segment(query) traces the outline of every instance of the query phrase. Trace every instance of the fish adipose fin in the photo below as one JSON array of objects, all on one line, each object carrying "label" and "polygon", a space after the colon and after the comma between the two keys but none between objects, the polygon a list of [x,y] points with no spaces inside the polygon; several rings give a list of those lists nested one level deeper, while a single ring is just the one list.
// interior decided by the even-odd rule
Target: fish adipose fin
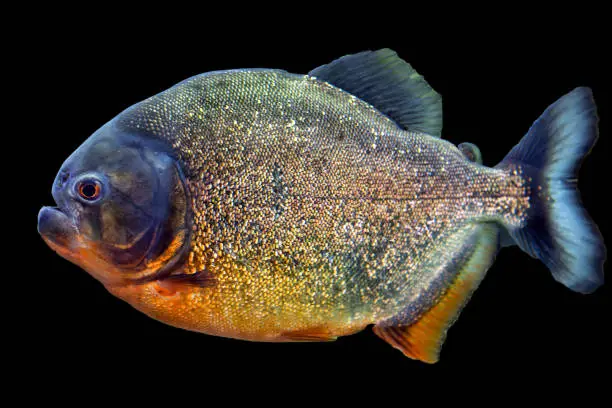
[{"label": "fish adipose fin", "polygon": [[440,137],[442,126],[442,99],[416,71],[393,51],[389,49],[383,49],[376,51],[368,51],[342,57],[330,63],[314,69],[308,74],[329,83],[365,101],[393,120],[402,128],[406,130],[423,132],[429,135]]},{"label": "fish adipose fin", "polygon": [[458,149],[463,153],[467,160],[474,162],[478,164],[482,164],[482,155],[478,147],[471,143],[466,142],[458,145]]},{"label": "fish adipose fin", "polygon": [[440,351],[446,337],[447,331],[457,319],[461,311],[479,285],[493,261],[497,252],[499,228],[492,224],[482,224],[479,238],[475,244],[475,250],[465,261],[458,265],[454,265],[456,277],[453,282],[437,303],[410,325],[402,326],[392,326],[376,325],[373,329],[376,334],[394,347],[400,350],[408,357],[428,363],[436,363],[439,359]]},{"label": "fish adipose fin", "polygon": [[522,228],[508,227],[509,233],[522,250],[545,263],[555,279],[574,291],[590,294],[603,284],[603,266],[606,256],[606,251],[601,234],[581,203],[577,186],[577,176],[581,162],[591,149],[598,137],[596,106],[590,89],[582,87],[572,91],[547,108],[531,127],[528,132],[497,167],[511,170],[519,167],[531,181],[530,209],[526,225]]}]

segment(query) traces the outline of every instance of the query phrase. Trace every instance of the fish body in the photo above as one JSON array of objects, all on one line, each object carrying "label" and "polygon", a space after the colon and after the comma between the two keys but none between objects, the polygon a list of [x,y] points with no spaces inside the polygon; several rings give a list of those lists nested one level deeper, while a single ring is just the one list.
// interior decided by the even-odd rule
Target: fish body
[{"label": "fish body", "polygon": [[[436,361],[446,332],[490,266],[502,243],[509,240],[544,261],[557,279],[576,290],[588,293],[601,284],[601,265],[606,253],[597,230],[582,209],[574,223],[589,240],[588,269],[572,265],[578,232],[549,234],[554,201],[575,186],[556,185],[577,167],[554,169],[564,177],[549,174],[547,133],[536,124],[519,145],[496,168],[483,167],[478,149],[469,143],[457,147],[441,138],[441,99],[413,69],[388,49],[345,57],[304,76],[277,70],[248,69],[208,73],[194,77],[125,110],[92,135],[64,164],[53,189],[59,209],[42,209],[38,229],[51,247],[98,278],[110,292],[155,319],[185,329],[227,337],[260,341],[332,340],[375,324],[374,332],[410,357],[429,362]],[[595,141],[590,92],[583,87],[558,102],[559,115],[574,111],[573,125],[585,127],[582,147],[570,143],[566,149],[580,159]],[[91,196],[97,187],[103,192],[92,200]],[[544,114],[541,123],[558,117]],[[116,194],[115,200],[101,194]]]}]

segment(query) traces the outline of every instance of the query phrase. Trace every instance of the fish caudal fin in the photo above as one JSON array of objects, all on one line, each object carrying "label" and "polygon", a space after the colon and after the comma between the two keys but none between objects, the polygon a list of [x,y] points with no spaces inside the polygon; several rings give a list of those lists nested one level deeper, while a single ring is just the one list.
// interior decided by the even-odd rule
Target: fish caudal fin
[{"label": "fish caudal fin", "polygon": [[596,106],[590,89],[582,87],[572,91],[547,108],[545,112],[536,120],[522,140],[510,152],[497,167],[509,169],[520,168],[527,177],[531,178],[530,208],[526,225],[521,228],[508,227],[509,233],[522,250],[545,263],[555,279],[574,291],[588,293],[595,291],[603,282],[603,266],[606,256],[606,251],[601,234],[581,203],[577,186],[577,174],[583,158],[588,154],[598,137]]}]

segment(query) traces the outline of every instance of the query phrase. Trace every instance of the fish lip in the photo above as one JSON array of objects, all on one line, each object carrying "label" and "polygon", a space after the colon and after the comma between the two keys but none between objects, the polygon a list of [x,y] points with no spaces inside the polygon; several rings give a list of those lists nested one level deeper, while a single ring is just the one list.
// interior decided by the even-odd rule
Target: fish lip
[{"label": "fish lip", "polygon": [[67,247],[77,233],[76,226],[70,217],[58,207],[43,206],[38,213],[38,222],[37,229],[40,235],[48,242],[60,247]]}]

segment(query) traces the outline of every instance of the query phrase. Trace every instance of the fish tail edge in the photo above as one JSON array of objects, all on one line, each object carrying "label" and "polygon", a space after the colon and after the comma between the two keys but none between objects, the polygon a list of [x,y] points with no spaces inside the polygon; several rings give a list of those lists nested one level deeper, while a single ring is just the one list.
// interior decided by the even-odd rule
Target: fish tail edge
[{"label": "fish tail edge", "polygon": [[604,283],[603,267],[606,257],[606,250],[601,233],[581,203],[578,187],[578,172],[583,159],[591,150],[598,138],[598,119],[596,106],[590,88],[579,87],[562,97],[553,104],[537,119],[523,138],[496,167],[504,169],[515,169],[519,167],[530,180],[530,207],[525,225],[519,227],[507,226],[507,230],[514,241],[522,250],[539,259],[548,267],[555,279],[574,291],[582,293],[591,293]]}]

